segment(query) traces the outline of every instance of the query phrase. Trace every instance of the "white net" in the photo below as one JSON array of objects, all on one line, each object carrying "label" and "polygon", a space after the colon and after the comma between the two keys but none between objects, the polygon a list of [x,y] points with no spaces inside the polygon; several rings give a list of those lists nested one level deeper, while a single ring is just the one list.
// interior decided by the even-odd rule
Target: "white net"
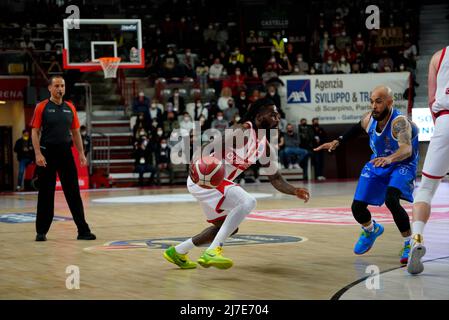
[{"label": "white net", "polygon": [[117,70],[120,64],[121,58],[119,57],[101,57],[103,58],[99,58],[100,63],[102,68],[104,72],[104,77],[107,78],[116,78],[117,72]]}]

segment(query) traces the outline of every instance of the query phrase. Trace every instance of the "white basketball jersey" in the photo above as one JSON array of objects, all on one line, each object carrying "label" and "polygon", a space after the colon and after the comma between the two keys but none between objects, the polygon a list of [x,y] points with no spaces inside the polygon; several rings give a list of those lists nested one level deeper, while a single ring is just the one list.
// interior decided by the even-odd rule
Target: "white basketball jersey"
[{"label": "white basketball jersey", "polygon": [[225,179],[232,181],[252,165],[255,164],[264,153],[267,146],[267,140],[265,136],[261,138],[261,141],[258,140],[255,129],[253,129],[252,124],[249,122],[246,123],[250,125],[249,134],[249,138],[244,147],[239,149],[225,150]]},{"label": "white basketball jersey", "polygon": [[435,114],[443,110],[449,110],[449,46],[442,50],[442,55],[440,59],[439,68],[437,74],[437,85],[434,104],[433,102],[432,106],[432,110]]}]

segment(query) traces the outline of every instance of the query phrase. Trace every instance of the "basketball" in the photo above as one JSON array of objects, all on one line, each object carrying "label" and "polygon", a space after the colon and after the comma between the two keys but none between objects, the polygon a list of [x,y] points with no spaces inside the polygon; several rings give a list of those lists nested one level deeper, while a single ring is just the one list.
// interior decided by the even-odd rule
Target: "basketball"
[{"label": "basketball", "polygon": [[206,156],[197,160],[191,164],[190,173],[191,177],[194,182],[202,187],[209,188],[215,188],[223,181],[225,172],[225,168],[220,160],[214,157],[210,156]]}]

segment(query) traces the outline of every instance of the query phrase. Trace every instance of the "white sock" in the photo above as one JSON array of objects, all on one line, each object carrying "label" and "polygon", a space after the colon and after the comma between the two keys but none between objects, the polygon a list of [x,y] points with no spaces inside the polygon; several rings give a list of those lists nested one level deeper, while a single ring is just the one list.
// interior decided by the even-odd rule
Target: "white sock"
[{"label": "white sock", "polygon": [[180,254],[184,254],[188,253],[191,249],[195,247],[194,242],[193,244],[192,238],[189,239],[181,243],[176,246],[175,247],[176,252]]},{"label": "white sock", "polygon": [[418,234],[423,235],[425,224],[425,222],[421,221],[416,221],[412,223],[412,233],[413,235]]},{"label": "white sock", "polygon": [[234,191],[238,190],[237,188],[233,188],[228,191],[228,196],[235,196],[239,204],[234,207],[229,213],[226,218],[219,231],[210,245],[208,249],[214,249],[219,246],[223,246],[225,241],[238,227],[247,215],[254,209],[256,204],[256,200],[252,197],[243,197],[234,193]]},{"label": "white sock", "polygon": [[374,228],[374,225],[372,219],[369,226],[363,226],[362,224],[362,227],[365,231],[370,232],[372,232]]}]

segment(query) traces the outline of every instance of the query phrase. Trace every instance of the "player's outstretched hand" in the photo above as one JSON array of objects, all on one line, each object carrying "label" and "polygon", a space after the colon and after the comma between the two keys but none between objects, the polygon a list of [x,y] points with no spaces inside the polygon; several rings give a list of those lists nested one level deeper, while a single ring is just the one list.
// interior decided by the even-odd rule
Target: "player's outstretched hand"
[{"label": "player's outstretched hand", "polygon": [[297,188],[295,191],[295,195],[299,198],[304,200],[305,203],[307,203],[310,197],[308,190],[303,188]]},{"label": "player's outstretched hand", "polygon": [[330,152],[334,151],[338,146],[339,145],[339,141],[337,140],[333,140],[333,141],[326,143],[325,143],[321,145],[316,148],[313,149],[314,151],[327,150]]},{"label": "player's outstretched hand", "polygon": [[372,159],[370,162],[376,167],[385,167],[387,165],[391,164],[392,161],[387,157],[380,157],[378,158]]}]

